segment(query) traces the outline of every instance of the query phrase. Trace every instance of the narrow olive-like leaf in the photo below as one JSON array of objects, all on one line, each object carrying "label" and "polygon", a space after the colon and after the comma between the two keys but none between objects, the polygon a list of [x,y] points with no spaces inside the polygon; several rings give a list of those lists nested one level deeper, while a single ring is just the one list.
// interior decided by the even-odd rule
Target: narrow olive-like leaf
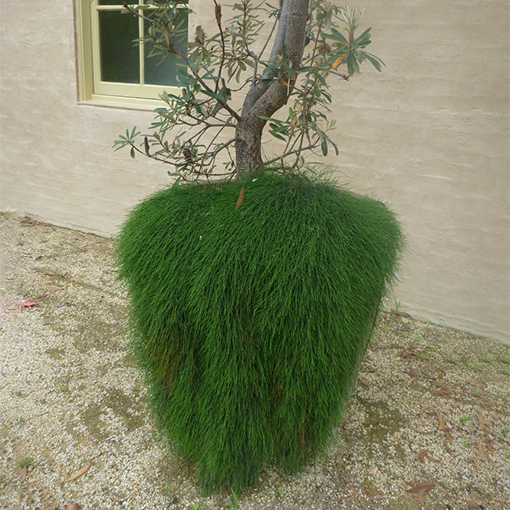
[{"label": "narrow olive-like leaf", "polygon": [[136,153],[134,147],[131,147],[131,149],[130,154],[133,159],[135,159]]},{"label": "narrow olive-like leaf", "polygon": [[347,58],[348,71],[350,75],[352,75],[359,71],[359,66],[355,56],[351,53]]},{"label": "narrow olive-like leaf", "polygon": [[372,64],[380,73],[382,70],[381,64],[385,65],[383,61],[365,52],[363,52],[363,56],[372,63]]},{"label": "narrow olive-like leaf", "polygon": [[210,91],[204,89],[202,92],[204,94],[221,102],[225,102],[225,101],[224,97],[221,96]]},{"label": "narrow olive-like leaf", "polygon": [[286,125],[282,125],[276,128],[273,128],[273,131],[277,133],[286,133],[288,130],[289,126],[288,124]]},{"label": "narrow olive-like leaf", "polygon": [[273,136],[278,139],[283,140],[281,141],[286,141],[286,138],[278,133],[271,130],[270,133]]},{"label": "narrow olive-like leaf", "polygon": [[332,27],[331,30],[332,34],[323,34],[324,39],[330,39],[338,41],[342,42],[340,43],[348,44],[347,40],[339,31]]},{"label": "narrow olive-like leaf", "polygon": [[328,145],[326,140],[323,140],[321,146],[322,152],[324,156],[327,156],[328,152]]},{"label": "narrow olive-like leaf", "polygon": [[371,34],[370,35],[371,28],[368,28],[365,32],[354,41],[354,45],[355,44],[359,46],[365,46],[370,44],[371,42],[370,38]]}]

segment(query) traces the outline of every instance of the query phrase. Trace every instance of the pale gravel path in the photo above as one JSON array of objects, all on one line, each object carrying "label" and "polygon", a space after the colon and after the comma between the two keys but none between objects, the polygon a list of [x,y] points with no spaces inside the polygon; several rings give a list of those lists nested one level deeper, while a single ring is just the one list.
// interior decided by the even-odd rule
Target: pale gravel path
[{"label": "pale gravel path", "polygon": [[[115,279],[112,257],[114,241],[6,215],[0,215],[0,243],[3,251],[0,291],[0,508],[63,510],[74,502],[82,509],[228,509],[233,503],[230,495],[201,498],[187,464],[164,449],[144,406],[146,391],[133,365],[126,357],[126,297]],[[419,509],[421,495],[426,509],[458,509],[478,508],[510,510],[510,346],[401,317],[389,316],[380,322],[343,425],[337,431],[338,444],[327,457],[291,479],[272,469],[264,473],[259,488],[244,495],[238,503],[241,510]],[[71,482],[59,483],[90,463],[90,469]],[[22,307],[21,301],[36,301],[34,307]]]}]

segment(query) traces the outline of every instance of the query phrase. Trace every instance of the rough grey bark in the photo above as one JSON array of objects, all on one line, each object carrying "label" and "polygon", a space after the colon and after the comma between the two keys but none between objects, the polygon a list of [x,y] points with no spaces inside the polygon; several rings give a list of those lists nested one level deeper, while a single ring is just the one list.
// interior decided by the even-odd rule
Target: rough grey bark
[{"label": "rough grey bark", "polygon": [[[236,164],[239,174],[257,170],[262,164],[261,143],[263,131],[266,122],[260,116],[269,117],[286,104],[292,89],[292,83],[288,84],[288,78],[282,75],[273,81],[263,75],[261,79],[252,85],[244,101],[241,118],[238,122],[236,130]],[[292,69],[297,73],[302,59],[305,42],[306,25],[309,13],[309,0],[283,0],[278,28],[269,60],[276,61],[282,56],[284,45],[288,62]]]}]

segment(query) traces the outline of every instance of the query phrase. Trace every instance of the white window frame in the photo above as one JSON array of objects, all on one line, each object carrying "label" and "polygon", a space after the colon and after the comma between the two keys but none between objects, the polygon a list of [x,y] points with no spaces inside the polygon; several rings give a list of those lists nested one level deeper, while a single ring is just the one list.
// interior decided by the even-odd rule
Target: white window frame
[{"label": "white window frame", "polygon": [[[76,0],[76,22],[78,73],[78,94],[80,102],[89,102],[103,105],[145,107],[150,108],[159,107],[165,104],[159,97],[163,92],[178,93],[179,88],[174,86],[160,86],[156,85],[106,82],[100,80],[101,70],[99,30],[99,11],[119,11],[124,9],[122,5],[106,6],[98,5],[98,0]],[[143,78],[144,59],[143,55],[144,49],[140,44],[140,64]],[[139,29],[143,31],[143,19],[139,19]],[[139,4],[133,6],[143,5],[145,0],[139,0]]]}]

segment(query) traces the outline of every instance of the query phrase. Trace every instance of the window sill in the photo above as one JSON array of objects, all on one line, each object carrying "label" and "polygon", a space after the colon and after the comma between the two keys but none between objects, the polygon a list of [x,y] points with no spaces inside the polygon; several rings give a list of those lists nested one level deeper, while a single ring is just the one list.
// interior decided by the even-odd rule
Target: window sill
[{"label": "window sill", "polygon": [[153,112],[157,108],[163,108],[168,106],[164,101],[155,99],[144,99],[114,96],[101,96],[93,95],[91,99],[78,101],[78,105],[83,106],[89,106],[110,108],[127,110],[148,111]]}]

